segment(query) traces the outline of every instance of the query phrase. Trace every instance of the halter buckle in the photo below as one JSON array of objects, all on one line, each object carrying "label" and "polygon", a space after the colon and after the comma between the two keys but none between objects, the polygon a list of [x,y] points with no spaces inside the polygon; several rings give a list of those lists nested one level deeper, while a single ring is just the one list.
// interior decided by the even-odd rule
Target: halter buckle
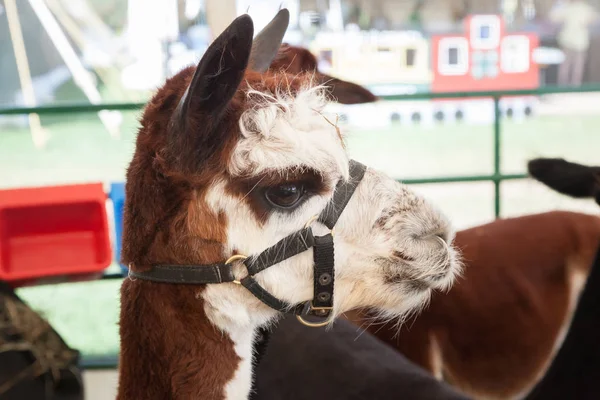
[{"label": "halter buckle", "polygon": [[[312,303],[311,301],[310,311],[316,311],[317,313],[328,314],[326,313],[327,311],[331,312],[333,309],[334,308],[329,306],[325,307],[316,307],[312,305]],[[319,316],[321,315],[316,315]]]},{"label": "halter buckle", "polygon": [[[321,327],[328,325],[331,321],[330,314],[325,321],[317,322],[311,322],[306,320],[300,315],[295,315],[299,322],[308,327],[312,327],[316,328]],[[327,311],[331,312],[333,309],[333,307],[318,307],[314,306],[312,301],[306,303],[308,308],[307,312],[316,311]]]},{"label": "halter buckle", "polygon": [[[248,257],[244,255],[238,254],[230,257],[230,258],[226,260],[225,264],[230,264],[234,262],[235,261],[243,261],[247,259]],[[231,282],[238,285],[242,285],[241,284],[240,280],[235,280]],[[249,273],[248,276],[251,276]]]}]

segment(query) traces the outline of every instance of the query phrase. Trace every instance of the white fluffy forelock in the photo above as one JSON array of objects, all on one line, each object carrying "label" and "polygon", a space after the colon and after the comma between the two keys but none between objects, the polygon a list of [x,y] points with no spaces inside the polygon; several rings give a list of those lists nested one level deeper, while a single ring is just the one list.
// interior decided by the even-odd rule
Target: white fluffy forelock
[{"label": "white fluffy forelock", "polygon": [[253,106],[243,113],[239,121],[239,127],[242,135],[233,152],[229,166],[229,173],[233,176],[242,176],[261,173],[267,170],[288,170],[295,167],[302,168],[311,168],[326,175],[333,173],[341,175],[344,179],[348,179],[348,159],[335,125],[336,117],[332,115],[325,115],[324,109],[328,103],[327,87],[306,85],[297,93],[293,94],[283,87],[275,93],[264,93],[250,88],[246,93],[249,101]]}]

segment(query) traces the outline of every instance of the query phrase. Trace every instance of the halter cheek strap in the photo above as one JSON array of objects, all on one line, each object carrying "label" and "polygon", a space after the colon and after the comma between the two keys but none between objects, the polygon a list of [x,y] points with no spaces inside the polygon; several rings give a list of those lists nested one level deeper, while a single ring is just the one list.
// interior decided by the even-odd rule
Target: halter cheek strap
[{"label": "halter cheek strap", "polygon": [[[333,298],[335,275],[334,235],[332,230],[365,174],[366,166],[351,159],[349,173],[351,179],[338,183],[332,199],[319,216],[313,217],[304,228],[286,237],[257,255],[252,256],[234,255],[224,263],[205,265],[154,265],[144,271],[134,271],[130,263],[129,277],[162,283],[181,284],[204,284],[235,283],[243,286],[266,305],[280,312],[296,314],[301,322],[310,326],[323,326],[329,322],[312,323],[305,321],[301,316],[310,315],[321,317],[329,317],[333,308]],[[313,299],[296,305],[292,305],[273,296],[254,279],[255,275],[272,266],[310,249],[313,248],[314,273],[313,282],[314,293]],[[311,225],[316,220],[331,230],[328,234],[314,237]],[[234,276],[233,267],[236,262],[242,262],[249,274],[238,281]]]}]

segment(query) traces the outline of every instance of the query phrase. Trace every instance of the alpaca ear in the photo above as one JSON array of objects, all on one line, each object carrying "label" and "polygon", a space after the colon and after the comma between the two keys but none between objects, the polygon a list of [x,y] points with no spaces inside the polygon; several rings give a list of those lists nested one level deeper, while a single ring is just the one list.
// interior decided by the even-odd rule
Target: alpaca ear
[{"label": "alpaca ear", "polygon": [[186,131],[191,119],[205,118],[212,121],[212,125],[216,125],[221,118],[229,103],[238,89],[247,67],[252,46],[253,28],[253,22],[248,15],[244,14],[233,21],[210,45],[200,61],[190,84],[187,88],[178,105],[174,117],[174,121],[181,130]]},{"label": "alpaca ear", "polygon": [[291,46],[287,44],[283,44],[278,56],[270,67],[274,69],[282,69],[291,74],[298,74],[302,72],[308,72],[313,73],[317,82],[329,88],[332,96],[338,102],[342,104],[355,104],[368,103],[377,101],[377,97],[367,89],[357,84],[332,77],[318,71],[318,62],[316,57],[306,48]]},{"label": "alpaca ear", "polygon": [[234,20],[209,46],[199,63],[190,84],[186,89],[172,116],[169,132],[169,153],[174,167],[189,173],[196,171],[205,160],[219,153],[226,139],[223,135],[231,133],[221,128],[223,119],[246,71],[252,46],[253,23],[249,15],[242,15]]},{"label": "alpaca ear", "polygon": [[567,161],[561,158],[539,158],[528,161],[528,172],[531,177],[560,193],[573,197],[582,198],[594,197],[600,204],[600,167],[593,167]]},{"label": "alpaca ear", "polygon": [[335,101],[342,104],[360,104],[374,102],[378,100],[376,96],[366,88],[355,83],[332,77],[322,73],[318,69],[318,62],[316,57],[308,49],[296,47],[292,49],[301,63],[300,67],[302,71],[308,71],[313,72],[318,83],[329,88],[331,94]]},{"label": "alpaca ear", "polygon": [[250,57],[249,68],[260,73],[267,71],[273,60],[277,54],[288,26],[290,15],[288,9],[281,9],[264,29],[259,32],[254,39]]},{"label": "alpaca ear", "polygon": [[318,82],[323,85],[329,88],[331,94],[335,101],[341,104],[359,104],[375,102],[378,98],[371,92],[367,89],[357,84],[339,79],[317,72],[315,75]]}]

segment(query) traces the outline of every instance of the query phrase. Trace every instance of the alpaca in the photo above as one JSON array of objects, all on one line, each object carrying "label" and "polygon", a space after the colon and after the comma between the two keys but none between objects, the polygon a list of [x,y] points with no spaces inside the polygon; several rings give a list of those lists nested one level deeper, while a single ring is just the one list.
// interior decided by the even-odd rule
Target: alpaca
[{"label": "alpaca", "polygon": [[[600,380],[600,348],[597,344],[600,328],[600,248],[596,254],[595,260],[581,295],[565,340],[544,377],[527,396],[527,400],[555,400],[573,398],[580,400],[592,400],[600,397],[600,390],[597,385]],[[600,167],[591,167],[566,161],[562,159],[541,159],[531,160],[528,166],[530,175],[535,179],[564,194],[575,197],[593,197],[600,206]]]},{"label": "alpaca", "polygon": [[[312,74],[289,75],[283,70],[267,70],[278,51],[290,14],[283,8],[253,41],[253,22],[247,14],[239,17],[210,45],[196,68],[188,67],[170,79],[158,90],[143,112],[134,154],[127,171],[121,262],[130,265],[130,277],[123,282],[121,290],[120,334],[121,342],[118,400],[182,398],[221,399],[247,399],[252,385],[252,347],[257,330],[275,321],[282,312],[294,313],[305,325],[331,324],[334,318],[353,308],[371,307],[388,316],[403,315],[421,307],[435,290],[446,290],[460,271],[460,260],[452,244],[453,231],[448,220],[436,207],[386,175],[348,159],[341,132],[322,111],[328,102],[326,89],[312,81]],[[306,321],[307,315],[326,318],[318,323]]]},{"label": "alpaca", "polygon": [[[499,220],[484,225],[457,232],[454,243],[461,253],[465,266],[464,275],[453,286],[449,293],[435,293],[429,305],[418,317],[399,332],[396,323],[368,326],[368,330],[438,378],[444,379],[472,396],[495,399],[519,398],[530,390],[545,372],[565,336],[579,295],[585,282],[600,240],[600,220],[597,216],[574,212],[555,211]],[[551,187],[563,193],[581,197],[598,195],[598,170],[570,164],[569,175],[562,161],[533,160],[529,164],[530,173],[538,175],[538,179],[551,183]],[[347,314],[348,318],[360,325],[367,325],[371,315],[367,312],[355,311]]]}]

